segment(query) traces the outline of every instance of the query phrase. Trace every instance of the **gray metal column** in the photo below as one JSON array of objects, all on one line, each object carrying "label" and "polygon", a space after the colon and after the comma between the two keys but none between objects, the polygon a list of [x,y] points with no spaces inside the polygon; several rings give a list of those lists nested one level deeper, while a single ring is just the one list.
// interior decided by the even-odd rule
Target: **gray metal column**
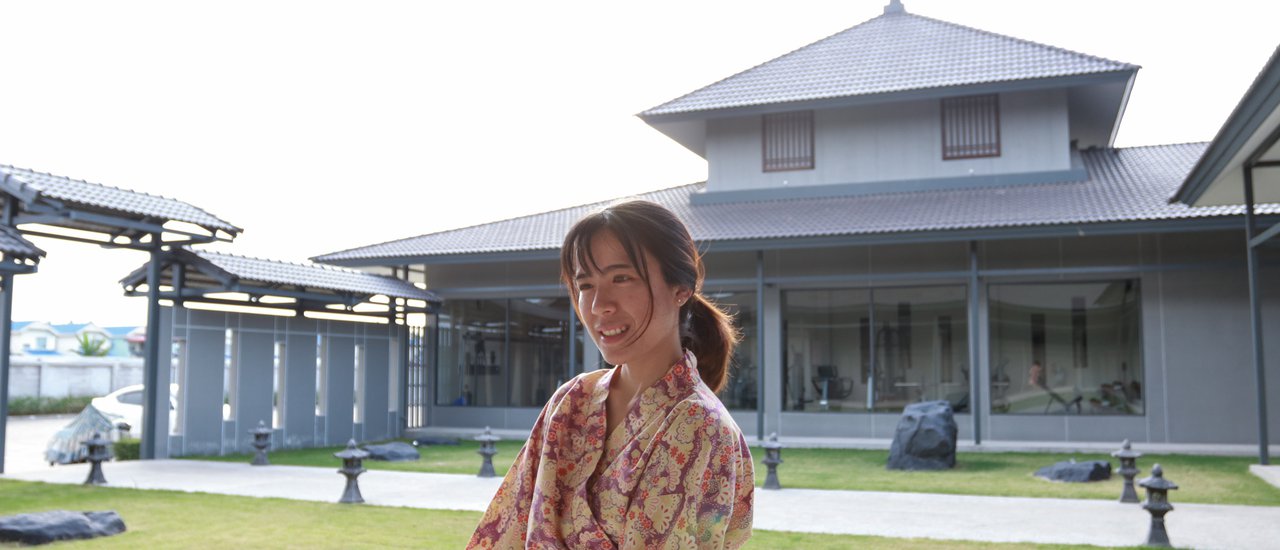
[{"label": "gray metal column", "polygon": [[756,305],[757,371],[757,439],[761,441],[765,439],[765,353],[765,325],[764,320],[765,316],[764,295],[764,251],[757,251]]},{"label": "gray metal column", "polygon": [[[4,473],[5,455],[5,443],[7,432],[9,385],[10,355],[13,279],[16,273],[5,273],[0,279],[0,321],[3,325],[0,329],[0,474]],[[7,196],[3,208],[2,221],[5,226],[13,227],[13,222],[17,208],[17,203],[15,197]]]},{"label": "gray metal column", "polygon": [[[147,279],[148,289],[147,296],[148,300],[144,368],[143,437],[140,443],[140,459],[154,459],[157,453],[156,449],[165,439],[167,434],[156,434],[158,405],[161,395],[167,402],[168,388],[158,388],[160,341],[160,320],[159,287],[161,279],[161,270],[162,252],[160,242],[161,234],[152,234],[152,244]],[[167,415],[167,407],[162,411]]]},{"label": "gray metal column", "polygon": [[1245,205],[1245,229],[1247,252],[1248,285],[1250,300],[1250,325],[1253,348],[1252,354],[1255,370],[1258,415],[1259,451],[1259,464],[1269,465],[1268,433],[1264,353],[1264,344],[1261,331],[1261,314],[1260,295],[1258,285],[1258,267],[1257,250],[1253,242],[1256,229],[1252,161],[1243,166]]},{"label": "gray metal column", "polygon": [[979,396],[981,389],[981,382],[984,377],[980,376],[979,327],[980,322],[979,309],[979,273],[977,245],[976,241],[969,241],[968,323],[970,389],[969,407],[973,425],[973,434],[975,446],[981,444],[981,425],[982,417]]},{"label": "gray metal column", "polygon": [[571,306],[568,313],[569,335],[569,349],[568,354],[569,374],[570,378],[584,371],[581,365],[576,364],[577,346],[577,319],[575,309]]}]

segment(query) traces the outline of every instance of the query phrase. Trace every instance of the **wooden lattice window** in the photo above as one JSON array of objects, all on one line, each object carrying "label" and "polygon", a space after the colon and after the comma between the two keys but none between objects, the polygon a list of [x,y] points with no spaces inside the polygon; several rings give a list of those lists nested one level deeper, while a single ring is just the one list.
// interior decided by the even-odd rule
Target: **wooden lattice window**
[{"label": "wooden lattice window", "polygon": [[996,94],[944,98],[941,103],[943,160],[1001,156],[1001,149],[998,98]]},{"label": "wooden lattice window", "polygon": [[814,169],[814,135],[812,111],[797,111],[793,112],[763,115],[763,168],[764,172]]}]

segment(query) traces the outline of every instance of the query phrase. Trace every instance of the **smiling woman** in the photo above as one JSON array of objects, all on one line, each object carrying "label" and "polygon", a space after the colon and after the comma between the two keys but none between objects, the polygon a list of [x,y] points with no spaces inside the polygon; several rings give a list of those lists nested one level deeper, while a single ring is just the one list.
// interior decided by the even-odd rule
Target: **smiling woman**
[{"label": "smiling woman", "polygon": [[611,368],[585,373],[562,385],[547,403],[471,540],[471,548],[550,547],[631,548],[737,548],[745,543],[751,532],[754,481],[751,455],[742,434],[714,393],[726,385],[727,370],[737,336],[727,315],[701,295],[703,268],[697,250],[684,224],[664,207],[648,202],[630,200],[586,217],[571,229],[562,248],[562,276],[580,319]]}]

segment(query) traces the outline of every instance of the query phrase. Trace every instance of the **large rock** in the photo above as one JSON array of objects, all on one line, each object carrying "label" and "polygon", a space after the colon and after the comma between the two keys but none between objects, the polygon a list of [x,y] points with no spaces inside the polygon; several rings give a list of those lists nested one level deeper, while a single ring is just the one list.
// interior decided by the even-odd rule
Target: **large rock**
[{"label": "large rock", "polygon": [[373,460],[394,461],[414,461],[420,459],[420,455],[417,449],[409,444],[401,442],[393,442],[389,443],[376,445],[368,445],[363,448],[370,453],[369,459]]},{"label": "large rock", "polygon": [[933,401],[910,404],[905,408],[896,429],[886,468],[893,470],[941,470],[953,468],[955,464],[956,441],[958,431],[951,407],[947,401]]},{"label": "large rock", "polygon": [[78,512],[60,510],[0,517],[0,542],[14,542],[33,545],[68,540],[87,539],[118,534],[126,530],[124,522],[115,511]]},{"label": "large rock", "polygon": [[1052,481],[1073,482],[1083,482],[1098,481],[1110,479],[1112,470],[1111,464],[1106,461],[1095,461],[1077,462],[1073,459],[1069,461],[1056,463],[1050,466],[1040,468],[1034,475]]}]

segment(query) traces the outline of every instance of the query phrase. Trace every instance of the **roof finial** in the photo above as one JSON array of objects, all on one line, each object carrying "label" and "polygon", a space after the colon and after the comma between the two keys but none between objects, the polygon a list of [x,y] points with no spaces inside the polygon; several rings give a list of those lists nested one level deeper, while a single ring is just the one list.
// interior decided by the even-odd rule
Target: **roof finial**
[{"label": "roof finial", "polygon": [[903,5],[900,0],[890,0],[890,3],[884,7],[884,14],[906,13],[905,7]]}]

